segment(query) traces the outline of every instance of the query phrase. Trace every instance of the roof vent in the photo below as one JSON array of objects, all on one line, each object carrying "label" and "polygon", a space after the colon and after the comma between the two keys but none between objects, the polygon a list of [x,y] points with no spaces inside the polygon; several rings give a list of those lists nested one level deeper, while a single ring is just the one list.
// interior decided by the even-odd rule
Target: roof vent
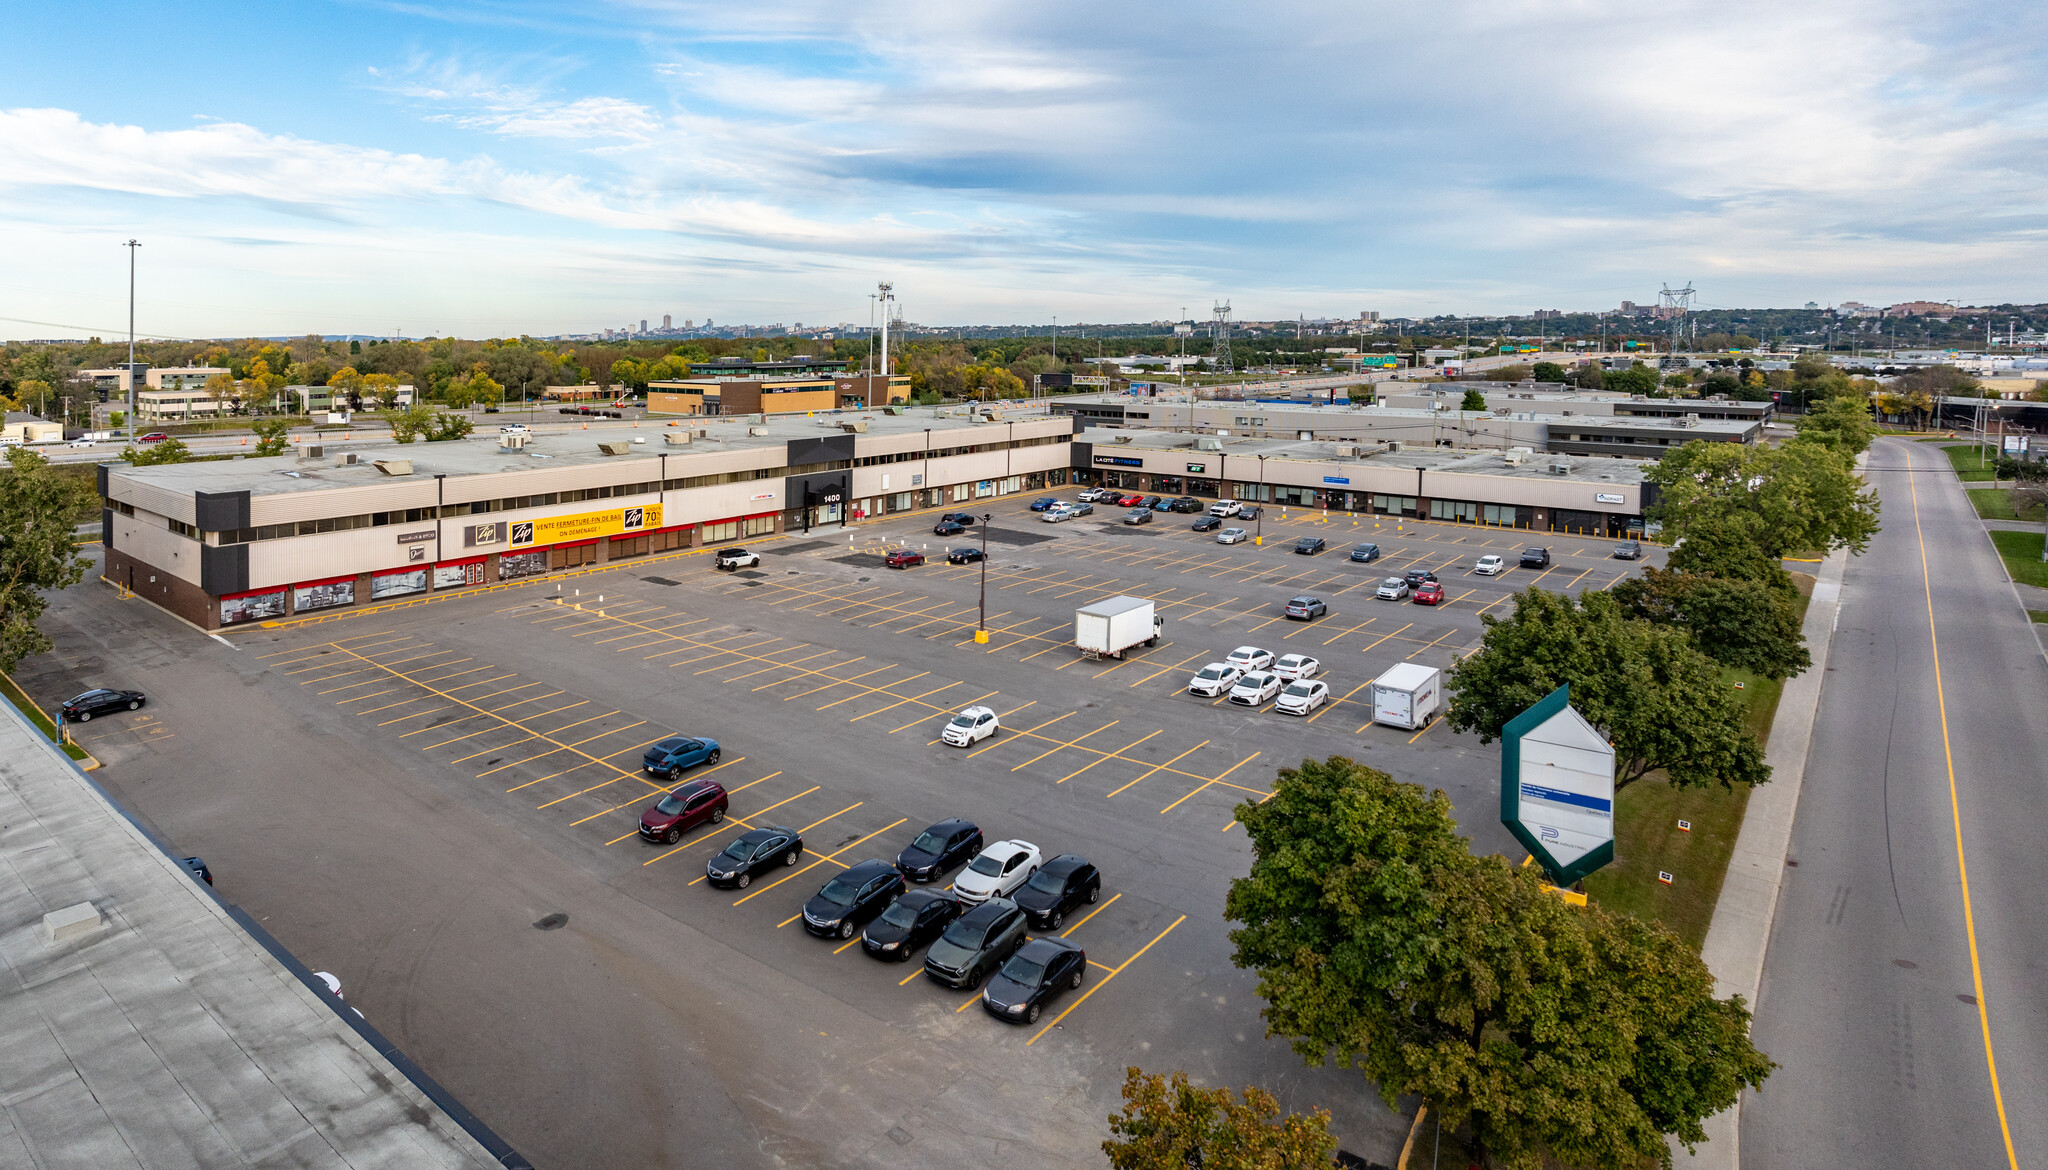
[{"label": "roof vent", "polygon": [[667,445],[676,446],[688,445],[692,442],[693,436],[692,432],[686,431],[670,431],[663,434],[664,441]]},{"label": "roof vent", "polygon": [[515,433],[501,433],[499,437],[499,445],[501,449],[516,451],[523,451],[526,447],[530,436],[526,433],[513,432]]},{"label": "roof vent", "polygon": [[748,426],[748,432],[749,436],[766,436],[770,433],[768,427],[764,426]]},{"label": "roof vent", "polygon": [[379,471],[388,476],[404,476],[413,474],[413,462],[408,459],[388,459],[374,461],[374,465]]},{"label": "roof vent", "polygon": [[351,451],[341,453],[336,457],[334,465],[338,467],[353,466],[358,465],[360,461],[359,453]]},{"label": "roof vent", "polygon": [[842,421],[837,424],[841,430],[847,433],[866,433],[868,429],[868,423],[864,420],[856,420],[854,421]]},{"label": "roof vent", "polygon": [[631,451],[631,442],[627,440],[606,440],[598,442],[598,449],[607,456],[628,455]]},{"label": "roof vent", "polygon": [[300,448],[300,457],[306,459],[320,459],[324,457],[324,446],[320,444],[306,444]]}]

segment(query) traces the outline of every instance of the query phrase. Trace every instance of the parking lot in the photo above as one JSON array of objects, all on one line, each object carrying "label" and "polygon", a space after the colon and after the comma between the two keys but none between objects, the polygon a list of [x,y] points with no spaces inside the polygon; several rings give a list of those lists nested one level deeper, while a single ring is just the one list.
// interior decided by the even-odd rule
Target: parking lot
[{"label": "parking lot", "polygon": [[[536,1162],[690,1163],[687,1151],[719,1151],[743,1164],[953,1164],[970,1156],[1046,1166],[1092,1161],[1126,1064],[1275,1089],[1289,1108],[1332,1107],[1347,1148],[1390,1162],[1401,1124],[1351,1074],[1303,1068],[1284,1043],[1264,1039],[1251,979],[1231,966],[1222,894],[1250,862],[1233,810],[1270,792],[1276,768],[1341,753],[1449,792],[1482,848],[1510,846],[1494,819],[1497,754],[1436,724],[1415,732],[1371,724],[1368,682],[1400,661],[1447,667],[1478,644],[1481,616],[1533,581],[1558,589],[1606,588],[1631,570],[1606,541],[1549,535],[1550,569],[1470,577],[1478,554],[1518,554],[1531,534],[1267,510],[1262,544],[1218,545],[1180,514],[1125,528],[1119,508],[1052,525],[1007,499],[988,505],[987,643],[976,642],[985,566],[948,564],[929,515],[795,534],[760,544],[761,565],[720,573],[702,553],[649,559],[401,608],[243,631],[231,651],[104,591],[66,595],[74,649],[128,622],[175,649],[125,667],[162,699],[94,733],[124,737],[107,782],[176,840],[208,855],[226,896],[264,904],[286,944],[342,977],[355,1001]],[[952,815],[1100,866],[1104,895],[1057,932],[1088,951],[1088,977],[1028,1028],[986,1019],[973,996],[803,932],[797,909],[831,875],[869,857],[892,859],[924,826]],[[1333,702],[1305,718],[1188,695],[1188,676],[1245,644],[1320,658]],[[728,817],[665,846],[639,839],[638,813],[670,786],[640,769],[646,747],[675,732],[717,738],[721,760],[686,774],[718,780],[731,796]],[[400,892],[381,900],[249,889],[255,877],[303,859],[275,833],[296,802],[319,804],[321,855],[371,848]],[[1152,598],[1164,619],[1158,644],[1117,660],[1085,658],[1072,648],[1073,609],[1118,594]],[[802,860],[737,892],[707,886],[703,863],[742,831],[770,824],[799,831]],[[440,898],[459,885],[473,906],[500,901],[515,943],[476,941],[457,953]],[[30,686],[113,683],[111,661],[76,651],[36,663]],[[1415,567],[1434,570],[1447,591],[1440,607],[1374,599],[1377,582]],[[976,703],[997,711],[1003,731],[964,750],[938,742],[951,713]],[[478,996],[517,1014],[508,1034],[474,1042]],[[263,764],[265,752],[321,750],[318,781]],[[1331,612],[1308,623],[1284,620],[1280,606],[1297,593],[1324,598]],[[717,1098],[716,1120],[675,1113],[677,1085]],[[251,751],[235,728],[251,719],[299,732]],[[883,553],[905,546],[931,555],[921,567],[884,569]],[[210,709],[208,692],[236,685],[237,719]],[[1384,551],[1373,565],[1344,560],[1350,546],[1369,539]],[[356,866],[322,862],[325,883],[356,881]],[[566,913],[571,930],[533,930],[549,909]],[[1320,557],[1289,551],[1306,534],[1329,541]]]}]

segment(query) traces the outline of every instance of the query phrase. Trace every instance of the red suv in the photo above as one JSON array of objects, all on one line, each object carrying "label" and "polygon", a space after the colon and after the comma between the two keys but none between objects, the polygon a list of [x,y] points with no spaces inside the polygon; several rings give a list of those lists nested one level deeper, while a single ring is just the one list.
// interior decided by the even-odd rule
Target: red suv
[{"label": "red suv", "polygon": [[907,549],[897,549],[888,553],[885,558],[885,567],[901,569],[922,565],[926,562],[925,555],[920,552]]},{"label": "red suv", "polygon": [[715,780],[699,779],[678,787],[643,812],[639,828],[639,835],[646,840],[672,844],[680,840],[685,832],[703,823],[717,824],[724,819],[729,803],[727,792]]},{"label": "red suv", "polygon": [[167,440],[171,437],[168,433],[159,431],[146,434],[139,437],[138,441],[144,443],[153,443]]},{"label": "red suv", "polygon": [[1427,581],[1413,589],[1412,600],[1414,604],[1435,606],[1441,603],[1444,597],[1444,589],[1440,583],[1433,581]]}]

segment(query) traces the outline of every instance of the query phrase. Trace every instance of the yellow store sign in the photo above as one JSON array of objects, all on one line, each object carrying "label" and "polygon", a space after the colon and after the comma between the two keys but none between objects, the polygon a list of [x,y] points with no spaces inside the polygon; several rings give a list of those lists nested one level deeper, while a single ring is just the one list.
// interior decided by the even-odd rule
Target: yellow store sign
[{"label": "yellow store sign", "polygon": [[544,545],[655,530],[662,526],[661,505],[640,505],[593,512],[510,523],[507,543],[513,547]]}]

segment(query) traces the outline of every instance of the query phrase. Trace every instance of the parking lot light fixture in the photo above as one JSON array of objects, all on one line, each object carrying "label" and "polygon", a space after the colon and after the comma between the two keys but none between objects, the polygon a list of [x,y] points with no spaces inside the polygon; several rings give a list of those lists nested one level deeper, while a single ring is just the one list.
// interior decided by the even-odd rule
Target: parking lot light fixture
[{"label": "parking lot light fixture", "polygon": [[1265,462],[1268,457],[1265,453],[1257,455],[1259,462],[1259,500],[1255,507],[1255,546],[1262,546],[1262,531],[1263,511],[1264,495],[1263,491]]},{"label": "parking lot light fixture", "polygon": [[988,525],[992,518],[992,513],[984,513],[982,520],[982,539],[981,546],[979,615],[975,641],[979,644],[985,644],[990,640],[986,624],[986,585]]}]

